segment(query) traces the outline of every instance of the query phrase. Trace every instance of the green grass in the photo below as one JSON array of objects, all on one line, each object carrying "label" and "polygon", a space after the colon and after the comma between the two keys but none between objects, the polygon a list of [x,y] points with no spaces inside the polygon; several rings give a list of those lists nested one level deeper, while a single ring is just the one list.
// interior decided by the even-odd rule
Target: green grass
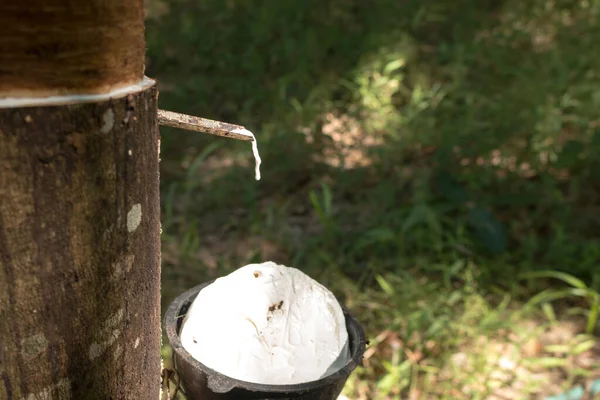
[{"label": "green grass", "polygon": [[445,1],[345,0],[294,2],[149,0],[147,74],[159,80],[161,108],[243,124],[256,133],[263,162],[263,179],[255,183],[249,144],[162,128],[163,307],[186,288],[252,262],[271,260],[302,269],[331,288],[363,324],[372,343],[367,361],[349,380],[345,391],[350,399],[454,399],[533,398],[560,391],[589,378],[599,369],[598,322],[600,279],[600,115],[599,1]]}]

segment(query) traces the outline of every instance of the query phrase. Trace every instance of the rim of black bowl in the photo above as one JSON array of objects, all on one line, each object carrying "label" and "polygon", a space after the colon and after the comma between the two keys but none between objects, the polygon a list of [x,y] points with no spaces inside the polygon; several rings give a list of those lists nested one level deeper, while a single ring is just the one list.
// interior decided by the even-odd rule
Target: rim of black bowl
[{"label": "rim of black bowl", "polygon": [[358,343],[350,343],[351,357],[344,367],[333,373],[317,380],[303,383],[279,385],[256,383],[241,380],[230,377],[208,367],[194,358],[182,346],[179,335],[178,318],[183,317],[186,313],[179,313],[187,301],[189,308],[197,295],[202,289],[216,280],[211,280],[202,283],[186,291],[177,297],[169,306],[164,317],[164,325],[169,343],[174,351],[185,357],[186,361],[209,376],[211,375],[227,381],[225,393],[236,388],[240,388],[256,392],[303,392],[325,386],[340,379],[347,379],[357,366],[361,364],[366,347],[366,338],[362,327],[345,306],[340,304],[344,313],[346,323],[351,322],[358,333]]}]

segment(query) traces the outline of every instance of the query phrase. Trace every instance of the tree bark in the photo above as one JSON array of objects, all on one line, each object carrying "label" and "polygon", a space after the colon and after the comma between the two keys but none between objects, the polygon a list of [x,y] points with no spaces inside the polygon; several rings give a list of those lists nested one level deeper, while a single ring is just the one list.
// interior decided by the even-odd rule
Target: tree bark
[{"label": "tree bark", "polygon": [[19,0],[0,3],[0,400],[101,399],[156,399],[160,392],[160,243],[157,96],[155,82],[143,77],[144,51],[142,0]]},{"label": "tree bark", "polygon": [[0,0],[0,96],[31,96],[82,93],[104,93],[121,86],[134,84],[142,78],[144,72],[145,54],[143,0]]},{"label": "tree bark", "polygon": [[86,104],[23,108],[0,109],[0,399],[153,399],[159,395],[160,373],[160,273],[158,152],[157,105],[156,91],[153,85],[144,90],[118,99]]}]

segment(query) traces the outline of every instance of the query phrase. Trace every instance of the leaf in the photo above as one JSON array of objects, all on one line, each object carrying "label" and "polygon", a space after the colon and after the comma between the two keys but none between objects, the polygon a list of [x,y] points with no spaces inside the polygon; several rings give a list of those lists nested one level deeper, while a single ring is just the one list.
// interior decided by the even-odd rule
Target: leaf
[{"label": "leaf", "polygon": [[528,361],[527,364],[534,366],[548,368],[553,368],[565,366],[569,363],[565,358],[551,357],[543,357],[541,358],[533,359]]},{"label": "leaf", "polygon": [[441,233],[441,226],[437,215],[431,208],[424,204],[419,204],[413,207],[408,217],[403,222],[401,230],[402,234],[404,234],[411,230],[415,226],[422,224],[426,225],[429,228],[433,231],[437,233]]},{"label": "leaf", "polygon": [[393,374],[389,373],[386,375],[377,383],[377,387],[386,394],[390,392],[396,383],[397,379],[397,377]]},{"label": "leaf", "polygon": [[587,293],[579,291],[576,289],[570,289],[556,290],[548,289],[539,293],[533,297],[526,303],[526,307],[535,306],[541,303],[548,302],[568,297],[575,296],[585,297]]},{"label": "leaf", "polygon": [[368,231],[361,237],[355,247],[357,250],[361,250],[369,246],[376,244],[381,244],[393,242],[395,239],[395,234],[391,229],[384,227],[375,228]]},{"label": "leaf", "polygon": [[598,152],[600,152],[600,128],[598,128],[594,133],[591,140],[590,145],[591,150],[597,157]]},{"label": "leaf", "polygon": [[544,350],[549,353],[568,354],[571,350],[569,346],[564,344],[558,344],[556,345],[548,345],[544,347]]},{"label": "leaf", "polygon": [[165,208],[164,217],[164,221],[162,227],[165,231],[169,227],[174,219],[175,210],[174,207],[176,198],[178,194],[179,184],[176,182],[169,186],[167,193],[164,197],[165,198],[164,203],[164,210]]},{"label": "leaf", "polygon": [[382,289],[386,294],[390,296],[394,294],[394,290],[392,286],[381,275],[377,275],[375,278]]},{"label": "leaf", "polygon": [[568,168],[574,166],[579,160],[582,153],[584,149],[584,145],[581,141],[573,140],[569,140],[564,146],[562,150],[559,154],[555,165],[560,168]]},{"label": "leaf", "polygon": [[406,64],[406,60],[402,58],[401,58],[388,62],[384,68],[384,74],[387,75],[398,69],[402,67]]},{"label": "leaf", "polygon": [[588,340],[582,342],[575,345],[571,351],[572,355],[579,355],[595,347],[596,344],[596,340],[592,339],[588,339]]},{"label": "leaf", "polygon": [[436,187],[440,194],[446,199],[452,202],[461,204],[467,202],[469,199],[468,193],[465,189],[453,176],[446,172],[442,172],[437,176],[436,183]]},{"label": "leaf", "polygon": [[425,207],[425,220],[427,224],[427,225],[433,232],[437,233],[441,233],[442,229],[438,216],[435,211],[431,208],[429,207]]},{"label": "leaf", "polygon": [[326,215],[320,203],[317,195],[314,190],[309,193],[309,198],[311,203],[321,222],[323,224],[326,219]]},{"label": "leaf", "polygon": [[569,274],[563,272],[557,271],[546,270],[544,271],[538,271],[521,274],[522,279],[550,278],[552,278],[560,280],[568,284],[573,287],[581,289],[586,290],[588,289],[587,285],[581,280]]},{"label": "leaf", "polygon": [[332,193],[330,187],[325,182],[321,184],[323,196],[323,204],[324,212],[325,212],[327,216],[331,216],[333,211],[333,198]]},{"label": "leaf", "polygon": [[554,311],[554,309],[550,303],[543,303],[541,307],[547,319],[552,323],[556,323],[557,321],[556,315]]},{"label": "leaf", "polygon": [[474,231],[476,237],[487,249],[493,253],[500,253],[504,251],[507,245],[504,227],[490,212],[479,207],[476,206],[469,209],[467,216],[467,220],[469,225]]},{"label": "leaf", "polygon": [[198,169],[203,162],[207,159],[210,154],[215,152],[218,148],[222,146],[222,142],[212,142],[202,150],[199,155],[195,158],[191,164],[188,169],[187,176],[188,181],[191,181],[197,173]]},{"label": "leaf", "polygon": [[446,301],[448,305],[448,306],[452,307],[459,302],[462,298],[462,293],[458,291],[453,291],[447,299]]},{"label": "leaf", "polygon": [[401,232],[404,234],[409,231],[413,228],[413,226],[417,225],[423,221],[424,219],[422,205],[417,205],[412,208],[410,213],[406,219],[402,222]]},{"label": "leaf", "polygon": [[600,306],[597,296],[593,301],[591,305],[590,313],[589,313],[586,326],[586,333],[591,335],[594,331],[597,325],[598,317],[600,310]]}]

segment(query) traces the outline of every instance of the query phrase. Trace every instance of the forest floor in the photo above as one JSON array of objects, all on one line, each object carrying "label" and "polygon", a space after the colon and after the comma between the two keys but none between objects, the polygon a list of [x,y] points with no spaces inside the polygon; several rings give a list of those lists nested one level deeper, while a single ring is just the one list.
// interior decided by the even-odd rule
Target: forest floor
[{"label": "forest floor", "polygon": [[477,1],[471,0],[278,2],[261,3],[238,0],[148,0],[148,75],[159,80],[160,106],[165,109],[241,124],[255,132],[263,161],[261,181],[253,181],[253,159],[248,143],[162,128],[161,173],[163,237],[163,309],[184,290],[253,262],[272,261],[299,268],[329,287],[362,323],[370,341],[363,365],[352,375],[343,393],[350,399],[542,399],[594,381],[600,370],[600,246],[597,239],[600,231],[600,56],[600,2],[587,0]]}]

